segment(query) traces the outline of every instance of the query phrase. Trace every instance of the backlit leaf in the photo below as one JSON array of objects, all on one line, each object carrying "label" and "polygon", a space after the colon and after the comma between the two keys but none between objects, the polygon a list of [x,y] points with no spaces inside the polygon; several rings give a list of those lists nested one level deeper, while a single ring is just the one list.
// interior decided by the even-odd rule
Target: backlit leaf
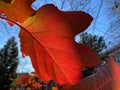
[{"label": "backlit leaf", "polygon": [[21,49],[24,54],[30,56],[32,61],[33,66],[35,69],[40,78],[45,81],[53,80],[59,84],[61,85],[64,84],[74,84],[81,80],[83,77],[81,71],[83,67],[94,67],[101,63],[98,57],[94,51],[88,47],[82,45],[78,45],[74,40],[75,35],[80,32],[84,31],[90,24],[91,20],[92,22],[92,17],[84,12],[80,11],[72,12],[64,12],[59,10],[53,5],[45,5],[38,10],[37,13],[30,17],[24,22],[22,23],[22,27],[23,27],[20,32]]},{"label": "backlit leaf", "polygon": [[0,14],[5,14],[7,17],[8,18],[13,21],[16,22],[20,22],[21,23],[22,22],[30,16],[34,14],[36,12],[32,10],[31,5],[34,0],[0,0]]}]

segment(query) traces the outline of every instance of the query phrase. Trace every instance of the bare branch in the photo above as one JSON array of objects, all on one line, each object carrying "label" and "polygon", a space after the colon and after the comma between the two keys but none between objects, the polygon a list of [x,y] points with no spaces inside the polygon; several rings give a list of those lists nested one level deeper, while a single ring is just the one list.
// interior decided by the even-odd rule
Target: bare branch
[{"label": "bare branch", "polygon": [[117,45],[115,46],[101,54],[101,56],[105,56],[108,55],[109,56],[116,52],[120,50],[120,45]]},{"label": "bare branch", "polygon": [[63,0],[63,1],[60,8],[62,10],[64,6],[65,2],[65,0]]},{"label": "bare branch", "polygon": [[103,4],[103,0],[101,0],[101,2],[99,6],[97,14],[94,22],[93,27],[93,29],[96,25],[97,20],[101,11],[102,6]]}]

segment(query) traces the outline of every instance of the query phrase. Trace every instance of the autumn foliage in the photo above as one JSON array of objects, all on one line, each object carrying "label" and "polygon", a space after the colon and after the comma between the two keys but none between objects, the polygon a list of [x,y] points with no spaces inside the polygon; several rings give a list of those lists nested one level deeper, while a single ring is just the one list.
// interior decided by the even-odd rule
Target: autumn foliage
[{"label": "autumn foliage", "polygon": [[[85,67],[96,67],[101,64],[101,60],[100,60],[95,52],[90,48],[86,46],[82,45],[78,45],[74,40],[75,35],[85,30],[90,24],[93,18],[89,15],[86,13],[82,11],[70,11],[64,12],[66,11],[60,11],[58,8],[51,4],[48,4],[43,6],[37,11],[33,11],[31,7],[30,8],[31,3],[35,0],[0,0],[0,14],[4,13],[6,16],[6,18],[1,16],[0,18],[7,20],[10,24],[11,26],[11,23],[20,26],[21,30],[19,35],[21,44],[21,50],[23,54],[23,56],[25,55],[29,55],[31,59],[34,68],[40,79],[41,79],[45,82],[47,82],[51,80],[55,81],[57,84],[62,85],[70,85],[69,87],[74,89],[70,89],[72,90],[96,90],[97,87],[93,88],[94,89],[88,88],[90,89],[83,89],[86,87],[91,87],[89,81],[92,79],[82,79],[84,78],[81,71]],[[89,78],[93,77],[94,81],[99,79],[99,77],[102,79],[105,77],[97,76],[96,75]],[[104,66],[105,69],[111,67],[111,69],[114,65],[108,67]],[[98,82],[94,83],[92,81],[93,87]],[[106,88],[103,90],[111,90]],[[15,22],[20,22],[20,24],[19,24]],[[101,86],[99,90],[101,90],[102,86]],[[102,70],[101,67],[100,70]],[[73,85],[73,87],[70,86]],[[107,83],[106,86],[108,85]],[[119,89],[114,89],[117,90]]]},{"label": "autumn foliage", "polygon": [[26,90],[58,90],[58,86],[53,84],[53,82],[49,81],[51,82],[45,83],[39,79],[38,75],[34,72],[31,72],[31,74],[21,74],[19,78],[19,79],[14,80],[17,85],[21,88],[24,88]]},{"label": "autumn foliage", "polygon": [[26,75],[20,75],[19,79],[15,80],[16,84],[20,86],[18,87],[23,87],[27,90],[43,90],[41,89],[42,85],[43,84],[39,84],[41,83],[37,80],[38,78],[37,74],[29,75],[30,74]]}]

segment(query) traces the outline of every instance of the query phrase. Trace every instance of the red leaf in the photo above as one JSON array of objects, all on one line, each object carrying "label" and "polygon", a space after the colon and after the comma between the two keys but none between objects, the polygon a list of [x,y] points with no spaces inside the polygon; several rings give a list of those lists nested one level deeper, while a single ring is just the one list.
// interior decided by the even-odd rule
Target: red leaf
[{"label": "red leaf", "polygon": [[63,12],[57,9],[55,6],[51,5],[46,5],[42,7],[41,7],[38,12],[34,15],[28,18],[22,25],[25,29],[21,29],[20,34],[21,48],[22,52],[31,57],[32,62],[33,66],[35,69],[40,78],[44,80],[44,81],[53,80],[59,84],[74,84],[81,80],[82,79],[82,75],[81,71],[83,67],[92,67],[96,66],[101,62],[94,51],[88,47],[82,45],[78,45],[74,40],[74,36],[78,33],[82,31],[87,28],[92,20],[92,17],[84,12],[79,11],[75,12]]},{"label": "red leaf", "polygon": [[120,90],[120,65],[117,64],[113,61],[115,61],[113,57],[110,57],[106,64],[97,68],[97,70],[96,68],[97,72],[96,74],[82,80],[80,82],[73,86],[68,90]]},{"label": "red leaf", "polygon": [[[34,0],[0,0],[0,14],[3,13],[7,16],[7,19],[8,17],[10,21],[11,20],[15,22],[20,22],[20,23],[27,19],[27,18],[35,13],[36,12],[32,10],[31,5]],[[11,23],[10,24],[11,26]]]}]

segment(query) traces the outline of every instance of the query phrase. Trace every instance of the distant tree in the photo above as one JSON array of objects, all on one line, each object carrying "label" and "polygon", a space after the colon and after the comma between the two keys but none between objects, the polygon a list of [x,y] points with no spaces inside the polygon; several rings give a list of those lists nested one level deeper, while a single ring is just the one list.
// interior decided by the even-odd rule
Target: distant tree
[{"label": "distant tree", "polygon": [[[105,61],[107,57],[107,54],[106,56],[104,55],[103,57],[101,52],[106,48],[107,48],[105,41],[103,38],[103,37],[90,34],[86,32],[85,33],[81,33],[80,36],[80,42],[78,43],[83,44],[90,47],[91,48],[97,53],[101,60]],[[82,72],[83,72],[84,76],[86,77],[94,73],[95,73],[94,68],[95,67],[90,67],[92,68],[84,68]]]},{"label": "distant tree", "polygon": [[101,36],[93,35],[86,32],[85,33],[81,33],[80,36],[80,42],[78,43],[83,44],[90,47],[91,48],[97,53],[101,60],[105,60],[107,56],[102,57],[101,54],[103,50],[107,48],[104,38]]},{"label": "distant tree", "polygon": [[13,80],[16,78],[17,78],[17,74],[16,71],[18,64],[18,50],[17,43],[15,41],[15,37],[11,37],[7,42],[6,45],[3,46],[5,47],[0,50],[0,90],[15,90],[16,85]]}]

